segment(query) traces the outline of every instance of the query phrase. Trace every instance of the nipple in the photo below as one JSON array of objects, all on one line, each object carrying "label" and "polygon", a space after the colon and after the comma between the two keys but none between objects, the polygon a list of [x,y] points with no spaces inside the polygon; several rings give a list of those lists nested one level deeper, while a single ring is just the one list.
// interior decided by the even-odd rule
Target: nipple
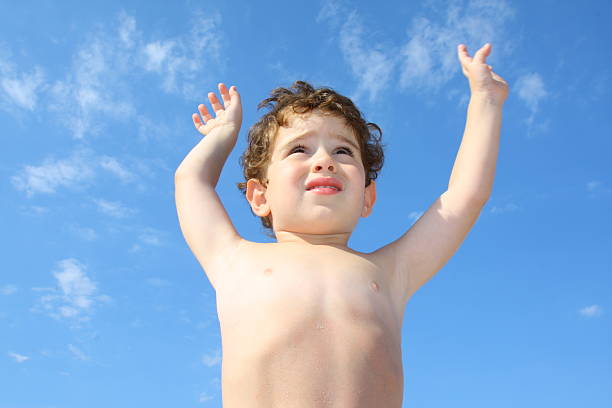
[{"label": "nipple", "polygon": [[373,290],[377,292],[379,291],[379,286],[377,282],[376,281],[372,281],[370,285]]},{"label": "nipple", "polygon": [[269,276],[271,275],[273,270],[271,270],[273,269],[269,267],[267,268],[263,271],[263,273],[265,276]]}]

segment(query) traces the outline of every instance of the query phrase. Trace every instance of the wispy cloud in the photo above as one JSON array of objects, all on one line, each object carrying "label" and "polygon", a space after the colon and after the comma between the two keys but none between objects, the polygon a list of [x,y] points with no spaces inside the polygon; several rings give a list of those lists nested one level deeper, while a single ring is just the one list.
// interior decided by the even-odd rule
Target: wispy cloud
[{"label": "wispy cloud", "polygon": [[109,38],[105,34],[92,35],[86,45],[77,52],[70,71],[64,79],[56,82],[52,85],[51,91],[53,100],[49,109],[58,113],[61,120],[72,131],[74,138],[81,139],[87,134],[94,134],[102,130],[100,117],[108,117],[116,119],[126,119],[133,113],[135,109],[131,100],[129,89],[122,78],[122,73],[130,63],[131,56],[122,48],[115,46],[115,39]]},{"label": "wispy cloud", "polygon": [[28,360],[30,358],[27,356],[12,352],[10,352],[9,351],[8,356],[12,358],[18,363],[22,363]]},{"label": "wispy cloud", "polygon": [[82,361],[86,361],[90,360],[90,357],[80,349],[72,344],[68,344],[68,348],[75,358]]},{"label": "wispy cloud", "polygon": [[138,179],[137,175],[125,167],[118,159],[108,156],[97,157],[92,151],[76,149],[67,159],[57,159],[53,157],[46,157],[41,165],[25,165],[11,180],[14,187],[19,190],[23,191],[29,196],[42,193],[47,194],[55,193],[60,188],[82,189],[92,181],[100,170],[106,171],[125,183],[132,182]]},{"label": "wispy cloud", "polygon": [[125,206],[119,202],[114,201],[110,201],[102,199],[94,199],[95,204],[100,212],[115,218],[125,218],[134,214],[137,212],[135,209],[131,209]]},{"label": "wispy cloud", "polygon": [[111,300],[109,296],[98,293],[98,289],[97,285],[86,273],[86,267],[77,260],[73,258],[70,258],[59,261],[55,269],[52,274],[56,280],[56,288],[36,288],[35,290],[48,292],[50,293],[40,297],[39,302],[40,308],[35,308],[37,311],[41,309],[55,319],[59,320],[64,319],[69,321],[73,324],[78,325],[83,322],[89,321],[96,305],[101,302],[107,302]]},{"label": "wispy cloud", "polygon": [[509,212],[513,212],[519,209],[519,208],[516,204],[512,203],[507,203],[504,205],[493,205],[490,210],[491,213],[500,214],[506,213]]},{"label": "wispy cloud", "polygon": [[141,231],[138,235],[139,243],[135,243],[130,249],[130,252],[137,252],[143,249],[142,248],[141,244],[152,246],[162,246],[164,241],[162,232],[153,228],[147,227]]},{"label": "wispy cloud", "polygon": [[210,395],[205,392],[201,392],[199,396],[198,401],[199,403],[203,403],[209,401],[213,399],[213,396]]},{"label": "wispy cloud", "polygon": [[36,107],[39,95],[45,86],[45,76],[43,70],[37,66],[28,71],[19,70],[11,60],[7,52],[3,52],[0,56],[0,108],[7,111],[12,111],[15,107],[32,111]]},{"label": "wispy cloud", "polygon": [[361,93],[368,92],[370,102],[377,100],[380,93],[387,86],[390,81],[394,63],[393,59],[389,56],[389,52],[370,45],[364,45],[364,29],[360,18],[356,12],[352,12],[348,17],[347,21],[342,25],[340,36],[340,48],[352,71],[358,82],[358,87],[354,98],[359,99]]},{"label": "wispy cloud", "polygon": [[596,317],[600,316],[603,312],[603,309],[598,305],[590,305],[592,306],[585,307],[579,310],[579,313],[583,316],[589,318]]},{"label": "wispy cloud", "polygon": [[98,234],[97,233],[94,229],[86,227],[82,227],[75,225],[69,227],[69,230],[74,234],[80,238],[86,241],[92,241],[97,239],[98,238]]},{"label": "wispy cloud", "polygon": [[162,79],[162,88],[169,93],[178,93],[188,98],[196,97],[200,92],[197,85],[200,81],[198,75],[204,72],[204,60],[208,66],[217,65],[223,66],[225,62],[221,56],[221,48],[224,43],[224,38],[219,29],[221,25],[221,16],[217,14],[205,16],[200,12],[196,12],[188,35],[168,39],[152,41],[143,45],[144,58],[144,69],[159,74]]},{"label": "wispy cloud", "polygon": [[457,45],[461,43],[467,44],[471,54],[487,42],[491,42],[495,47],[495,55],[491,55],[490,62],[503,55],[504,50],[508,49],[505,27],[516,13],[505,0],[474,0],[466,1],[456,0],[448,2],[431,1],[426,4],[431,9],[429,15],[438,15],[437,21],[423,16],[417,16],[412,20],[408,33],[409,41],[402,46],[401,54],[402,58],[399,84],[403,88],[438,90],[457,74],[461,74],[456,52]]},{"label": "wispy cloud", "polygon": [[515,92],[518,96],[527,106],[531,113],[529,117],[525,121],[526,125],[531,128],[534,122],[535,116],[539,109],[540,102],[549,95],[547,91],[546,91],[543,79],[538,73],[533,72],[528,74],[523,75],[518,78],[514,86]]},{"label": "wispy cloud", "polygon": [[597,198],[604,195],[608,195],[612,192],[612,188],[608,187],[605,182],[598,180],[592,180],[586,183],[586,189],[589,194],[589,197],[593,198]]},{"label": "wispy cloud", "polygon": [[116,158],[111,157],[107,156],[103,156],[100,160],[100,166],[104,169],[110,172],[115,175],[123,182],[129,182],[135,180],[135,175],[124,167]]},{"label": "wispy cloud", "polygon": [[53,158],[48,158],[43,161],[43,164],[37,166],[27,165],[16,175],[11,178],[13,185],[19,190],[23,191],[29,196],[39,193],[53,193],[60,187],[77,187],[93,178],[94,173],[86,154],[76,151],[72,156],[66,159],[57,160]]},{"label": "wispy cloud", "polygon": [[166,287],[171,285],[172,284],[168,281],[157,277],[153,277],[146,279],[146,283],[152,286],[157,287]]},{"label": "wispy cloud", "polygon": [[203,356],[202,359],[202,363],[208,367],[211,367],[216,366],[220,364],[222,359],[222,354],[220,349],[216,349],[214,352]]},{"label": "wispy cloud", "polygon": [[[77,139],[100,132],[103,127],[101,117],[123,120],[137,116],[134,85],[146,80],[148,86],[157,80],[164,92],[179,94],[189,99],[201,96],[200,83],[212,67],[221,68],[226,64],[221,52],[225,39],[220,30],[221,16],[217,14],[205,16],[200,12],[195,12],[188,33],[173,38],[145,40],[146,34],[138,29],[136,18],[121,11],[114,26],[108,26],[88,34],[86,44],[76,52],[71,67],[65,78],[54,82],[51,87],[52,102],[49,108],[56,113]],[[156,77],[151,79],[151,73]]]},{"label": "wispy cloud", "polygon": [[[399,77],[397,81],[401,89],[436,91],[452,79],[456,75],[462,75],[456,52],[457,44],[466,43],[472,53],[486,42],[495,43],[495,54],[490,57],[490,62],[502,57],[512,50],[505,27],[515,14],[514,9],[504,0],[453,0],[449,1],[427,1],[424,5],[427,9],[425,15],[417,15],[410,21],[407,31],[407,41],[393,46],[372,43],[371,37],[356,11],[350,9],[348,3],[337,1],[325,1],[315,21],[320,22],[328,21],[332,27],[340,26],[339,45],[344,58],[351,69],[353,76],[358,83],[357,96],[368,92],[370,101],[376,100],[394,79],[393,74],[395,67],[399,67]],[[455,92],[462,101],[466,100],[463,93]]]},{"label": "wispy cloud", "polygon": [[7,284],[0,287],[0,294],[5,295],[11,295],[17,292],[17,286],[11,284]]}]

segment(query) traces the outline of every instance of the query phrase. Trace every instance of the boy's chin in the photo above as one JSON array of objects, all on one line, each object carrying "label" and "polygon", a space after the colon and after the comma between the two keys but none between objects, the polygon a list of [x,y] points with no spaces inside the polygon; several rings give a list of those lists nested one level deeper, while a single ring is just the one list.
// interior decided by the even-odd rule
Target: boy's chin
[{"label": "boy's chin", "polygon": [[283,226],[280,226],[279,230],[289,232],[305,234],[320,235],[343,234],[350,232],[354,229],[354,224],[347,222],[338,222],[338,220],[333,221],[317,220],[312,220],[310,221],[298,224],[293,223],[289,223]]}]

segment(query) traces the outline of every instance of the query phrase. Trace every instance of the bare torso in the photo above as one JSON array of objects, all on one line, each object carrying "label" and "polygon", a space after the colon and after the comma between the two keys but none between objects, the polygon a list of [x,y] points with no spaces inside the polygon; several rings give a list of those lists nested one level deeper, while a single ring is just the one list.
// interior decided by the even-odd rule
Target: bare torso
[{"label": "bare torso", "polygon": [[220,321],[223,353],[222,368],[223,408],[268,407],[341,407],[345,408],[368,407],[400,408],[403,395],[403,378],[401,344],[401,327],[405,302],[387,260],[375,253],[367,254],[326,245],[276,244],[245,242],[218,275],[225,275],[217,286],[217,308]]}]

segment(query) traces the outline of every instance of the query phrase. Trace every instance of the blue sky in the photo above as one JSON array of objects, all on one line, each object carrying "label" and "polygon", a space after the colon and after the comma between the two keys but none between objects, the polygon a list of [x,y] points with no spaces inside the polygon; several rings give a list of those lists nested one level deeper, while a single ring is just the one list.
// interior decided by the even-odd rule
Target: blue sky
[{"label": "blue sky", "polygon": [[0,18],[0,174],[2,266],[0,289],[0,408],[143,406],[218,407],[221,403],[221,346],[214,291],[181,235],[174,205],[173,171],[201,137],[193,127],[190,116],[219,81],[239,87],[245,114],[239,140],[222,173],[217,190],[240,234],[249,241],[270,242],[234,183],[242,180],[238,159],[246,144],[246,130],[260,117],[255,106],[274,88],[300,79],[333,88],[353,98],[368,119],[382,127],[387,159],[377,182],[378,199],[372,216],[361,220],[348,245],[366,253],[399,238],[445,190],[464,129],[469,88],[456,57],[456,45],[466,43],[471,54],[486,42],[494,44],[488,64],[510,84],[510,95],[505,105],[496,178],[492,195],[470,235],[449,263],[409,301],[402,330],[406,407],[610,407],[612,403],[612,252],[612,166],[608,155],[612,149],[611,3],[606,1],[576,2],[482,0],[478,1],[298,2],[150,2],[20,2],[5,3]]}]

